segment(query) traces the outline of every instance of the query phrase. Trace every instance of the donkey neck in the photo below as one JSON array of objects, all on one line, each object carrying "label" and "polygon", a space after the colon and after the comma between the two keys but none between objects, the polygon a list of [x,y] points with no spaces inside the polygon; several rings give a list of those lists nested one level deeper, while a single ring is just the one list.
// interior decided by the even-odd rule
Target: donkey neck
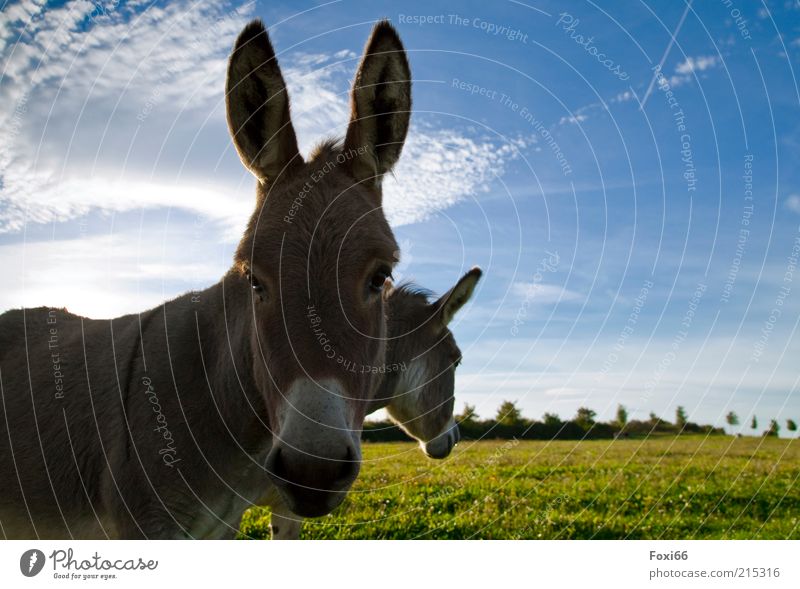
[{"label": "donkey neck", "polygon": [[253,319],[248,285],[234,272],[228,272],[221,281],[204,290],[188,293],[168,303],[173,309],[166,309],[169,314],[176,313],[184,331],[183,340],[192,338],[190,346],[196,348],[196,353],[189,353],[185,359],[191,364],[191,373],[186,373],[186,381],[198,382],[198,371],[203,372],[201,381],[206,381],[221,416],[231,431],[240,435],[243,445],[258,453],[272,442],[266,404],[254,377],[252,341]]},{"label": "donkey neck", "polygon": [[387,347],[385,364],[386,370],[381,379],[373,399],[369,403],[367,411],[368,414],[381,409],[385,408],[391,404],[396,396],[405,392],[398,389],[403,385],[403,373],[407,367],[407,362],[411,360],[411,356],[405,357],[398,348],[397,341],[390,338]]},{"label": "donkey neck", "polygon": [[419,362],[414,344],[415,336],[418,332],[419,326],[425,324],[429,292],[410,283],[396,288],[388,299],[387,316],[387,332],[386,367],[403,367],[399,369],[387,370],[380,382],[375,396],[368,407],[368,414],[391,405],[396,396],[407,393],[409,376],[406,372],[415,361]]}]

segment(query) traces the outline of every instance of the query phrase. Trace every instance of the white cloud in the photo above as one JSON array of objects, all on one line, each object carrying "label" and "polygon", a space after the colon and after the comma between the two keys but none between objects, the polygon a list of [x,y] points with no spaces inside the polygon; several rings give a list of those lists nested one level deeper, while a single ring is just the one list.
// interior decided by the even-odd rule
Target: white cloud
[{"label": "white cloud", "polygon": [[171,3],[163,7],[151,5],[138,13],[131,4],[123,4],[103,10],[98,2],[73,1],[56,8],[47,8],[31,3],[8,21],[0,33],[0,41],[9,49],[4,75],[3,98],[14,104],[23,93],[35,92],[37,101],[49,110],[54,100],[64,93],[80,100],[116,99],[127,93],[138,96],[140,104],[146,100],[148,91],[160,86],[163,100],[184,100],[188,89],[198,93],[205,99],[219,99],[217,88],[208,88],[204,82],[208,75],[224,69],[232,38],[252,14],[253,2],[237,6],[225,2],[211,6],[189,1]]},{"label": "white cloud", "polygon": [[449,129],[435,129],[413,124],[401,158],[393,174],[386,179],[384,185],[384,199],[386,214],[391,224],[400,225],[422,221],[437,211],[445,209],[470,196],[475,196],[489,191],[492,181],[503,174],[507,163],[517,157],[520,151],[529,145],[525,140],[519,139],[506,143]]},{"label": "white cloud", "polygon": [[[240,227],[251,206],[251,183],[241,186],[245,174],[221,176],[214,167],[233,158],[221,109],[227,56],[236,34],[252,14],[252,4],[211,6],[181,1],[139,12],[127,5],[99,14],[96,3],[76,1],[44,10],[36,2],[17,6],[0,31],[0,41],[10,53],[0,93],[0,125],[9,129],[9,140],[0,147],[0,232],[19,231],[26,222],[64,221],[92,210],[125,211],[138,208],[177,207],[206,215],[232,228]],[[384,185],[386,215],[395,226],[418,221],[463,199],[483,192],[527,143],[519,139],[509,143],[465,129],[450,129],[414,122],[401,161]],[[328,54],[292,52],[280,56],[292,100],[294,120],[302,150],[306,153],[322,137],[343,134],[349,117],[349,86],[359,58],[353,51],[345,49]],[[192,152],[184,163],[212,177],[195,177],[175,171],[185,152],[197,148],[198,127],[206,144],[219,146],[216,154],[201,154],[211,162],[198,162]]]},{"label": "white cloud", "polygon": [[574,124],[578,124],[587,120],[588,116],[584,114],[577,114],[570,116],[566,117],[562,117],[559,122],[559,124],[569,123]]},{"label": "white cloud", "polygon": [[689,74],[700,71],[704,71],[716,66],[720,59],[716,56],[700,56],[694,57],[688,56],[685,61],[677,65],[674,71],[679,74]]},{"label": "white cloud", "polygon": [[573,388],[559,387],[544,390],[544,395],[553,396],[568,396],[585,395],[586,391],[578,389]]},{"label": "white cloud", "polygon": [[124,179],[114,180],[101,176],[90,178],[67,177],[43,190],[32,191],[24,201],[24,208],[15,205],[13,201],[5,205],[3,215],[0,219],[0,231],[20,229],[26,221],[43,223],[77,217],[93,211],[120,212],[161,207],[179,208],[200,214],[210,219],[227,222],[229,228],[241,228],[252,211],[252,191],[238,193],[225,188],[193,185],[183,182],[172,185],[135,179]]},{"label": "white cloud", "polygon": [[11,308],[45,306],[66,307],[69,311],[93,318],[107,318],[144,310],[180,293],[205,287],[221,278],[230,260],[230,245],[205,240],[207,227],[181,227],[151,223],[138,230],[131,229],[109,235],[89,235],[73,238],[16,243],[0,246],[0,267],[7,276],[13,277],[0,292],[0,312]]},{"label": "white cloud", "polygon": [[537,282],[517,282],[512,285],[511,290],[512,294],[518,297],[523,298],[526,302],[534,304],[547,304],[580,300],[582,295],[557,285],[545,284]]},{"label": "white cloud", "polygon": [[[0,31],[0,43],[8,56],[0,90],[0,124],[10,131],[0,148],[0,232],[18,231],[25,221],[42,222],[65,220],[93,209],[122,211],[141,206],[181,206],[215,216],[228,214],[223,206],[212,205],[207,189],[187,198],[186,190],[158,180],[151,171],[162,163],[157,159],[144,164],[136,156],[137,149],[152,158],[170,140],[181,134],[190,146],[194,136],[181,128],[190,112],[213,112],[221,100],[227,57],[233,38],[252,12],[252,3],[239,6],[178,2],[137,12],[133,4],[123,4],[105,11],[98,3],[77,1],[46,10],[34,3],[18,5]],[[135,169],[151,168],[150,178]],[[220,192],[227,195],[233,192],[230,186]],[[233,206],[234,217],[240,214],[239,207]],[[166,150],[162,156],[176,158]]]},{"label": "white cloud", "polygon": [[696,56],[698,57],[687,56],[687,58],[676,66],[674,71],[674,75],[670,77],[669,82],[674,87],[680,86],[691,81],[700,73],[711,69],[717,66],[721,63],[721,59],[717,56]]},{"label": "white cloud", "polygon": [[627,90],[623,92],[616,95],[610,102],[618,102],[616,103],[626,102],[632,100],[634,97],[633,91]]},{"label": "white cloud", "polygon": [[800,214],[800,195],[792,194],[784,200],[784,206],[789,210],[796,213]]}]

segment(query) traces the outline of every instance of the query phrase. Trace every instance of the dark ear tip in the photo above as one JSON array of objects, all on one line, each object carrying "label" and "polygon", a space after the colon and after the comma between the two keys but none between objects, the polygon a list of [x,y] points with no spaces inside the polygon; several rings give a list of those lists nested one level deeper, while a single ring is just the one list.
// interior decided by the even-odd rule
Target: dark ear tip
[{"label": "dark ear tip", "polygon": [[388,19],[382,19],[375,24],[373,28],[368,45],[371,49],[372,48],[379,44],[383,44],[388,43],[401,50],[404,48],[398,32],[390,22]]},{"label": "dark ear tip", "polygon": [[243,29],[238,36],[234,46],[234,51],[238,51],[242,46],[251,41],[260,35],[264,35],[266,39],[266,29],[262,19],[253,19]]},{"label": "dark ear tip", "polygon": [[476,279],[480,279],[481,278],[483,273],[480,267],[476,266],[473,266],[467,273],[468,276],[472,276],[476,278]]}]

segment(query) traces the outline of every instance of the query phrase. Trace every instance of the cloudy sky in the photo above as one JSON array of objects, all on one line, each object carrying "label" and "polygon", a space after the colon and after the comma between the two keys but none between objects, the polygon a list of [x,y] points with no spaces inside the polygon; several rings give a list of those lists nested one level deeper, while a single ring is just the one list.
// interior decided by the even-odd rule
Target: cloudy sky
[{"label": "cloudy sky", "polygon": [[227,134],[223,106],[225,60],[237,33],[250,18],[261,17],[268,26],[287,80],[302,151],[307,152],[319,138],[343,133],[348,113],[347,92],[371,24],[385,16],[396,25],[407,47],[414,77],[412,129],[400,163],[386,185],[386,212],[404,252],[397,275],[442,293],[474,264],[486,270],[479,291],[453,327],[465,356],[457,380],[459,402],[473,403],[487,417],[503,399],[515,400],[531,418],[551,411],[568,418],[583,404],[609,419],[620,402],[638,419],[654,412],[671,419],[677,405],[684,405],[693,420],[722,424],[727,411],[736,410],[742,421],[799,418],[800,272],[794,269],[800,252],[800,94],[795,66],[800,56],[800,7],[797,2],[642,2],[604,8],[588,3],[534,2],[406,3],[338,1],[313,3],[97,1],[53,2],[4,2],[0,22],[0,129],[0,266],[3,272],[0,307],[62,306],[91,317],[109,317],[152,307],[168,296],[213,284],[224,273],[253,202],[254,180],[240,165]]}]

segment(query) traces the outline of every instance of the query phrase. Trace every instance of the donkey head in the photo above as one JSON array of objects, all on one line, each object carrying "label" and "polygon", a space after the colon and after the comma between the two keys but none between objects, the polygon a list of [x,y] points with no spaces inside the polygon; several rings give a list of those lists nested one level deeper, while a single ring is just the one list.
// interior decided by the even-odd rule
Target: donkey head
[{"label": "donkey head", "polygon": [[434,303],[430,303],[425,292],[403,286],[389,291],[388,298],[389,337],[387,351],[387,374],[370,409],[385,406],[390,417],[408,434],[419,441],[426,455],[437,459],[447,457],[459,439],[459,431],[453,416],[454,404],[454,372],[461,360],[461,353],[448,326],[456,312],[469,300],[482,273],[476,266],[464,275],[455,286]]},{"label": "donkey head", "polygon": [[242,162],[258,179],[256,208],[236,252],[232,280],[242,292],[248,291],[252,318],[251,344],[254,381],[265,401],[274,442],[265,467],[293,512],[306,517],[325,515],[339,504],[357,475],[361,461],[360,434],[366,409],[376,389],[378,376],[361,369],[385,363],[384,284],[396,261],[398,247],[381,208],[381,179],[397,161],[408,129],[410,108],[410,70],[399,36],[387,22],[377,23],[367,44],[352,89],[352,115],[343,145],[324,143],[306,162],[300,154],[291,120],[287,90],[272,46],[262,22],[253,20],[238,37],[229,64],[226,88],[228,125]]}]

